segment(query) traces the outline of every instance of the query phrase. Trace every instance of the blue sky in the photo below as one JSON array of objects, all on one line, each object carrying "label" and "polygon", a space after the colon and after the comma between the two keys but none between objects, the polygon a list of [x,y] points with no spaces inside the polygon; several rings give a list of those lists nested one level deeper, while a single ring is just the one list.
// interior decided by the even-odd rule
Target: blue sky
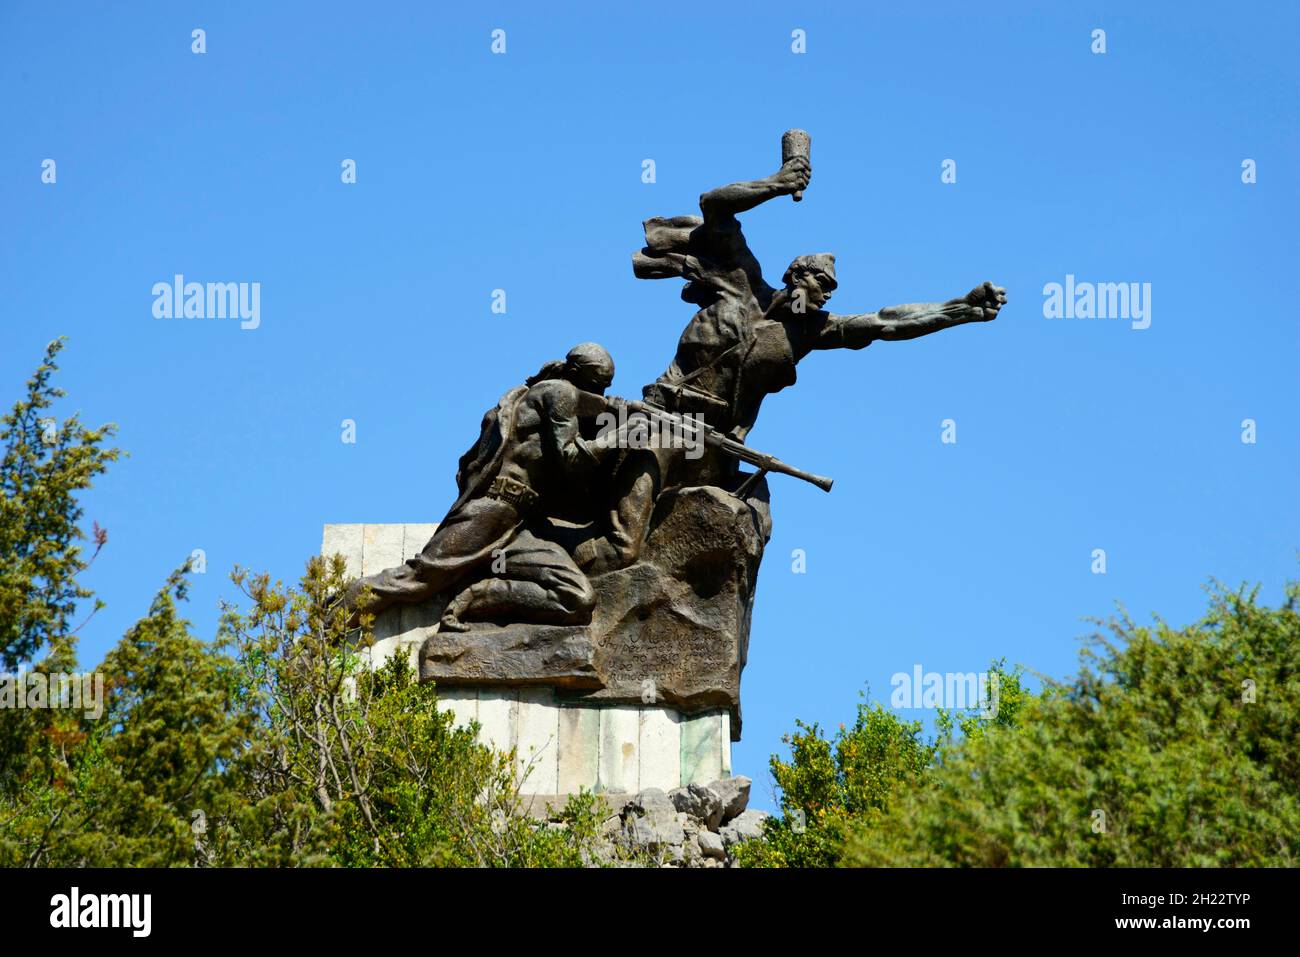
[{"label": "blue sky", "polygon": [[[830,496],[794,480],[772,479],[775,528],[760,577],[735,770],[756,777],[756,804],[769,807],[766,761],[795,720],[848,721],[861,688],[886,701],[895,671],[979,671],[997,656],[1056,677],[1072,672],[1085,619],[1115,607],[1184,624],[1201,613],[1205,581],[1258,582],[1271,602],[1296,570],[1297,338],[1293,301],[1298,151],[1295,7],[1233,4],[939,4],[745,5],[609,9],[604,4],[80,4],[8,3],[0,20],[0,290],[7,310],[0,371],[7,406],[51,337],[69,335],[60,382],[88,422],[117,421],[130,458],[115,466],[84,501],[111,541],[86,579],[109,605],[84,629],[83,660],[98,661],[192,549],[204,548],[209,570],[194,581],[190,617],[211,635],[235,563],[295,579],[328,522],[436,522],[453,499],[455,462],[498,394],[579,340],[600,340],[619,363],[614,392],[632,396],[664,369],[692,309],[678,299],[679,283],[635,281],[629,263],[647,216],[692,213],[701,190],[775,171],[784,128],[810,130],[814,178],[801,205],[778,200],[743,217],[770,282],[800,252],[836,253],[839,313],[958,296],[986,278],[1007,287],[1010,301],[997,322],[805,360],[797,387],[769,399],[749,443],[837,481]],[[179,272],[192,280],[261,282],[261,325],[153,319],[151,287]],[[1114,319],[1045,319],[1043,287],[1072,273],[1079,281],[1151,283],[1151,327]],[[940,443],[941,421],[956,420],[957,444]],[[506,30],[507,54],[491,54],[492,29]],[[340,183],[342,160],[356,160],[357,184]],[[207,53],[191,53],[192,29],[206,29]],[[357,444],[339,441],[345,418],[357,421]],[[57,183],[41,183],[43,159],[56,159]],[[957,183],[940,182],[943,160],[957,161]],[[489,309],[496,288],[507,290],[507,314]],[[1258,182],[1242,184],[1242,160],[1255,160]],[[806,30],[807,53],[791,52],[793,29]],[[1095,548],[1106,549],[1106,575],[1091,572]],[[1256,420],[1257,442],[1240,441],[1245,418]],[[655,160],[657,182],[642,183],[642,160]],[[1106,30],[1106,53],[1090,52],[1096,28]],[[792,550],[805,550],[806,573],[792,572]]]}]

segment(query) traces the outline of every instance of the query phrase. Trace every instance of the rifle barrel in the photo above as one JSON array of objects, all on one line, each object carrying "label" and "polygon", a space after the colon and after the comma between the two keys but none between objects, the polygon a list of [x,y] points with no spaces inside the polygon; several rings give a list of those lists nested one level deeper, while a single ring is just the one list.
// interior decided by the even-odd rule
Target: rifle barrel
[{"label": "rifle barrel", "polygon": [[773,456],[753,449],[743,443],[724,435],[705,423],[686,419],[648,402],[637,402],[628,404],[633,411],[642,411],[651,416],[675,427],[701,436],[705,442],[727,455],[768,471],[788,475],[810,483],[827,492],[831,491],[834,479],[817,475],[787,464]]}]

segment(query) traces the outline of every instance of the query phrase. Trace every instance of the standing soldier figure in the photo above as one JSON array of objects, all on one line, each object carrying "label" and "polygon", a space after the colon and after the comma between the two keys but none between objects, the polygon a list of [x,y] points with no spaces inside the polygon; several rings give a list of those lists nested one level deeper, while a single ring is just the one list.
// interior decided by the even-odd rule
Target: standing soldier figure
[{"label": "standing soldier figure", "polygon": [[[760,265],[745,241],[737,215],[779,196],[801,194],[810,181],[811,167],[805,154],[788,157],[778,172],[764,179],[729,184],[700,196],[701,217],[652,218],[644,223],[647,246],[633,256],[634,274],[641,279],[685,278],[682,299],[700,307],[681,336],[673,362],[664,374],[643,390],[646,400],[673,413],[700,413],[708,425],[743,441],[755,423],[764,397],[796,383],[796,364],[814,349],[864,348],[876,340],[909,340],[961,324],[994,320],[1006,300],[1005,289],[986,282],[961,297],[944,302],[898,305],[867,314],[840,316],[823,309],[837,285],[833,254],[799,255],[784,273],[782,290],[772,289],[763,278]],[[736,459],[708,454],[694,463],[672,448],[626,452],[617,470],[607,534],[579,545],[574,558],[590,573],[623,567],[637,560],[643,546],[657,495],[668,484],[716,485],[734,491],[741,480]]]}]

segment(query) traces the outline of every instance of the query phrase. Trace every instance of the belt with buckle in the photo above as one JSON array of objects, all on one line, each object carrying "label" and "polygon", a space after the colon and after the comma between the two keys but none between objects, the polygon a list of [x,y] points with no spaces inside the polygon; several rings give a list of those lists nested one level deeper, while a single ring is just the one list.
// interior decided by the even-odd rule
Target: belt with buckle
[{"label": "belt with buckle", "polygon": [[522,511],[528,509],[536,503],[539,497],[537,492],[524,483],[505,476],[498,476],[492,482],[486,494],[490,497],[513,504]]}]

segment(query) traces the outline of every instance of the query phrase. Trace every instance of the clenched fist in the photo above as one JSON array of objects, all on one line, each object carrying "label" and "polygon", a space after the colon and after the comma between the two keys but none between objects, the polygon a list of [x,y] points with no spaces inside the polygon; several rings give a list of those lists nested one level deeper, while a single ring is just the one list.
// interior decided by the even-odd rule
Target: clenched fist
[{"label": "clenched fist", "polygon": [[785,163],[778,172],[774,175],[773,179],[783,191],[793,193],[804,189],[809,185],[811,174],[811,168],[809,160],[802,156],[795,156]]},{"label": "clenched fist", "polygon": [[990,321],[996,318],[1000,309],[1007,301],[1006,291],[1004,287],[996,286],[986,281],[966,295],[963,300],[972,312],[971,321]]}]

